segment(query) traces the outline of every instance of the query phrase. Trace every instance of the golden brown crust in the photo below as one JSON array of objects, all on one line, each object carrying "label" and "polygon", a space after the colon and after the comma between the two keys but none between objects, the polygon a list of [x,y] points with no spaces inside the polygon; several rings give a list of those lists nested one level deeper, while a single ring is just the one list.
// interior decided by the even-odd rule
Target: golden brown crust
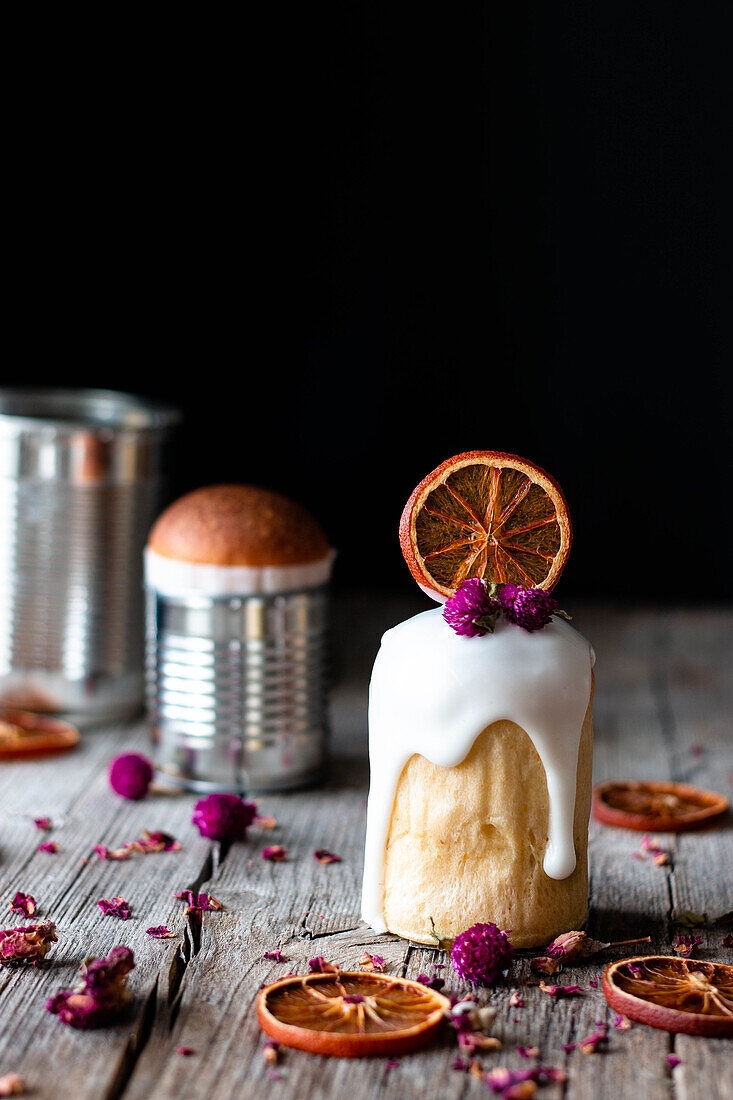
[{"label": "golden brown crust", "polygon": [[218,485],[199,489],[185,495],[168,507],[157,520],[150,534],[148,545],[158,555],[177,560],[216,565],[275,566],[299,565],[324,559],[329,553],[329,543],[320,525],[302,506],[276,492],[252,486],[238,485]]}]

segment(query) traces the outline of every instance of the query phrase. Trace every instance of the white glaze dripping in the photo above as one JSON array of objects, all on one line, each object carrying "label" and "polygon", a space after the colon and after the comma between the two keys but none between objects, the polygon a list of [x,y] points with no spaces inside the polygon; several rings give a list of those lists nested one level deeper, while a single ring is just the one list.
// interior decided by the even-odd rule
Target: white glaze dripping
[{"label": "white glaze dripping", "polygon": [[546,773],[549,801],[549,837],[542,866],[549,878],[562,879],[573,873],[576,860],[573,835],[577,763],[582,726],[589,700],[594,653],[587,640],[557,616],[544,629],[531,633],[499,619],[494,633],[477,639],[459,636],[444,622],[440,607],[407,620],[385,633],[374,667],[370,687],[369,716],[371,770],[361,916],[377,933],[386,931],[383,912],[385,852],[397,784],[405,764],[415,752],[439,766],[454,767],[466,758],[477,736],[491,723],[508,718],[526,730],[540,757]]}]

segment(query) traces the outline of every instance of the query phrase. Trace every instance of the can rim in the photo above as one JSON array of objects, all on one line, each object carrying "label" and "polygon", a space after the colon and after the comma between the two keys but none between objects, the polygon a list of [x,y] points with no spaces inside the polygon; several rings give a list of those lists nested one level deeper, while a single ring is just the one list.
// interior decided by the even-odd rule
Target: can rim
[{"label": "can rim", "polygon": [[176,426],[181,420],[180,411],[162,402],[120,391],[98,388],[28,387],[0,387],[0,426],[30,429],[48,425],[59,431],[97,430],[136,431],[162,431]]}]

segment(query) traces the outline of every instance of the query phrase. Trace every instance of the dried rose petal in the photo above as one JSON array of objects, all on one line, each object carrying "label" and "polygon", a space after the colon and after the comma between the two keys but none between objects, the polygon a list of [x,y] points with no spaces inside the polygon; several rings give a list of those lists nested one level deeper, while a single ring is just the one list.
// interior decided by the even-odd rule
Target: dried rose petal
[{"label": "dried rose petal", "polygon": [[41,852],[45,852],[49,853],[54,854],[59,851],[59,845],[55,842],[49,841],[41,844],[37,846],[37,851]]},{"label": "dried rose petal", "polygon": [[387,1060],[385,1064],[385,1068],[386,1072],[390,1072],[392,1070],[396,1068],[400,1065],[400,1059],[392,1058]]},{"label": "dried rose petal", "polygon": [[536,1046],[527,1047],[523,1046],[516,1046],[516,1051],[520,1056],[526,1059],[535,1059],[540,1057],[540,1049]]},{"label": "dried rose petal", "polygon": [[274,862],[280,862],[285,860],[288,853],[287,849],[279,845],[274,845],[270,846],[266,846],[261,853],[262,859]]},{"label": "dried rose petal", "polygon": [[315,859],[322,864],[328,864],[342,862],[341,857],[325,849],[317,849],[313,854]]},{"label": "dried rose petal", "polygon": [[101,844],[93,845],[93,850],[101,859],[108,860],[116,860],[121,861],[129,859],[132,853],[131,848],[115,849],[111,849]]},{"label": "dried rose petal", "polygon": [[622,1031],[629,1030],[632,1025],[630,1020],[625,1015],[617,1014],[614,1018],[613,1025],[616,1030]]},{"label": "dried rose petal", "polygon": [[509,1004],[511,1007],[520,1008],[524,1007],[524,1001],[521,995],[517,991],[513,991],[509,999]]},{"label": "dried rose petal", "polygon": [[684,958],[689,958],[702,942],[702,938],[697,935],[685,935],[677,937],[673,949],[676,954]]},{"label": "dried rose petal", "polygon": [[126,946],[114,947],[106,958],[92,958],[85,960],[80,970],[77,985],[70,989],[62,990],[46,1001],[46,1010],[59,1017],[64,1024],[79,1029],[91,1029],[113,1022],[130,999],[130,994],[126,984],[128,974],[135,965],[133,952]]},{"label": "dried rose petal", "polygon": [[11,911],[20,912],[27,916],[32,916],[36,909],[36,902],[32,895],[17,891],[9,904]]},{"label": "dried rose petal", "polygon": [[530,966],[533,971],[549,975],[553,975],[562,969],[560,963],[556,960],[547,956],[542,956],[531,959]]},{"label": "dried rose petal", "polygon": [[263,1058],[266,1063],[270,1065],[276,1064],[279,1052],[279,1043],[273,1040],[269,1040],[264,1043],[262,1050],[263,1052]]},{"label": "dried rose petal", "polygon": [[275,828],[277,825],[277,821],[272,815],[266,815],[262,816],[257,813],[254,823],[259,827],[270,830]]},{"label": "dried rose petal", "polygon": [[382,956],[369,954],[366,950],[361,957],[358,964],[360,969],[371,971],[383,971],[386,965],[385,960]]},{"label": "dried rose petal", "polygon": [[675,1055],[669,1055],[665,1058],[668,1064],[673,1070],[677,1066],[681,1064],[681,1059]]},{"label": "dried rose petal", "polygon": [[338,966],[328,961],[321,955],[313,958],[309,960],[309,971],[312,973],[325,973],[329,972],[338,973],[340,969]]},{"label": "dried rose petal", "polygon": [[170,930],[164,925],[156,926],[146,929],[146,934],[147,934],[154,938],[175,938],[178,934]]},{"label": "dried rose petal", "polygon": [[52,826],[51,820],[47,817],[41,817],[37,818],[34,818],[34,824],[36,828],[43,831],[47,831],[51,830]]},{"label": "dried rose petal", "polygon": [[172,835],[162,831],[150,831],[143,828],[143,836],[132,842],[125,844],[123,848],[147,854],[160,852],[181,850],[181,845]]},{"label": "dried rose petal", "polygon": [[57,942],[56,927],[52,921],[47,920],[34,924],[12,929],[0,930],[0,962],[35,962],[45,957],[52,943]]},{"label": "dried rose petal", "polygon": [[18,1073],[9,1073],[0,1077],[0,1098],[4,1098],[21,1095],[25,1092],[25,1081]]},{"label": "dried rose petal", "polygon": [[217,911],[223,908],[222,903],[211,895],[204,893],[196,894],[191,890],[186,890],[179,893],[175,893],[171,896],[187,901],[187,907],[185,913],[209,911]]},{"label": "dried rose petal", "polygon": [[722,945],[726,947],[733,947],[733,934],[727,934],[722,941]]},{"label": "dried rose petal", "polygon": [[195,1052],[194,1048],[188,1046],[180,1045],[176,1048],[176,1053],[181,1056],[187,1057],[193,1055]]},{"label": "dried rose petal", "polygon": [[561,998],[576,995],[583,992],[582,986],[576,984],[563,986],[559,985],[547,985],[544,981],[540,981],[540,989],[551,997],[556,998]]},{"label": "dried rose petal", "polygon": [[271,961],[279,962],[278,963],[282,962],[287,961],[282,954],[281,949],[275,950],[264,953],[263,958]]},{"label": "dried rose petal", "polygon": [[129,920],[132,914],[128,904],[122,896],[116,896],[110,901],[103,898],[96,903],[102,910],[105,915],[111,915],[123,920]]},{"label": "dried rose petal", "polygon": [[584,1039],[578,1041],[576,1047],[581,1053],[588,1054],[596,1053],[600,1047],[607,1042],[608,1036],[608,1031],[605,1024],[600,1024],[595,1032],[592,1033]]},{"label": "dried rose petal", "polygon": [[420,973],[415,980],[427,987],[439,991],[445,984],[445,980],[436,975],[431,977],[424,973]]}]

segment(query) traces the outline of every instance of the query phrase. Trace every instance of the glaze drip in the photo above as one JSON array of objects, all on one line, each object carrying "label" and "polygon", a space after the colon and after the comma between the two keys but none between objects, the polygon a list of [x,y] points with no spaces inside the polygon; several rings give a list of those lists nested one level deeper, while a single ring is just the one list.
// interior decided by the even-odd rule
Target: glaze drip
[{"label": "glaze drip", "polygon": [[494,633],[477,639],[459,636],[443,621],[442,608],[435,608],[399,624],[384,635],[372,674],[369,703],[370,757],[371,776],[368,809],[362,905],[362,917],[377,933],[386,931],[383,911],[385,852],[397,785],[405,763],[417,752],[437,766],[454,767],[465,759],[479,734],[492,723],[506,718],[524,728],[538,752],[546,774],[549,803],[549,835],[542,866],[549,878],[561,880],[572,874],[576,863],[573,833],[577,765],[581,731],[590,696],[594,654],[587,640],[566,622],[556,617],[544,629],[531,633],[499,619]]}]

